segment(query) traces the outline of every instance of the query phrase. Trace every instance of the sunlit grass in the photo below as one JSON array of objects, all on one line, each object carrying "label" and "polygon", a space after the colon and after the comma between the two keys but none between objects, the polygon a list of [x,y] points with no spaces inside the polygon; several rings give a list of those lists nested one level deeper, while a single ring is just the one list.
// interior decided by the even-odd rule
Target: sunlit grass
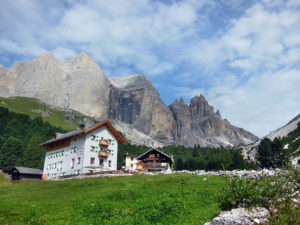
[{"label": "sunlit grass", "polygon": [[4,187],[0,187],[0,224],[112,224],[203,224],[219,214],[220,210],[217,196],[224,183],[224,178],[220,177],[210,177],[203,181],[203,177],[183,174],[171,175],[152,176],[138,175],[130,177],[98,178],[78,180],[56,181],[43,182],[39,181],[21,183],[17,183]]}]

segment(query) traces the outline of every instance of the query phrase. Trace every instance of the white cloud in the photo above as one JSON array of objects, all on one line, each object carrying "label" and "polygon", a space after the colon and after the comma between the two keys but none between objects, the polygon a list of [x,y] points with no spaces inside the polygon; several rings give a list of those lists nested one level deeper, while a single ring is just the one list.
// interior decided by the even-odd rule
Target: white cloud
[{"label": "white cloud", "polygon": [[54,56],[60,59],[67,59],[74,58],[76,55],[75,51],[72,49],[65,48],[61,47],[56,47],[58,48],[55,48],[52,52]]},{"label": "white cloud", "polygon": [[274,73],[266,73],[252,77],[247,83],[238,86],[234,85],[234,82],[227,82],[215,86],[208,90],[208,99],[210,103],[221,110],[223,116],[228,118],[233,124],[243,127],[260,136],[266,135],[269,131],[281,127],[300,112],[300,103],[299,105],[300,93],[299,87],[300,79],[300,70],[287,70],[283,69]]}]

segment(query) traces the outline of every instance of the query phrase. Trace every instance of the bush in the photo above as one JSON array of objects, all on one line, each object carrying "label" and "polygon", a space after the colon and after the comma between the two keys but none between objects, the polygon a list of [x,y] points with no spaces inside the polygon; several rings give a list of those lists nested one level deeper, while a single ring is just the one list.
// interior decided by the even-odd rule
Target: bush
[{"label": "bush", "polygon": [[295,171],[287,171],[286,173],[278,176],[264,176],[259,179],[242,177],[244,178],[232,177],[234,178],[227,177],[226,181],[227,185],[223,189],[219,197],[222,210],[229,210],[233,208],[237,208],[240,204],[241,205],[247,208],[257,206],[262,206],[268,208],[277,208],[288,207],[292,204],[289,196],[297,189],[299,189],[298,185],[299,183],[299,172]]}]

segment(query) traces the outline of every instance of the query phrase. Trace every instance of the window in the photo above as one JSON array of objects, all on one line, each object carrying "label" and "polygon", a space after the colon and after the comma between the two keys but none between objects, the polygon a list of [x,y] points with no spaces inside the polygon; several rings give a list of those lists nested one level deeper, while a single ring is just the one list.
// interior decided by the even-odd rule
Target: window
[{"label": "window", "polygon": [[131,157],[131,161],[133,161],[133,157]]},{"label": "window", "polygon": [[99,165],[102,166],[104,162],[104,160],[102,159],[99,160]]},{"label": "window", "polygon": [[94,164],[95,162],[95,158],[91,157],[90,162],[90,164]]},{"label": "window", "polygon": [[95,150],[95,146],[91,146],[91,150],[89,151],[94,152]]},{"label": "window", "polygon": [[109,160],[108,163],[109,163],[108,167],[111,167],[111,160]]},{"label": "window", "polygon": [[81,158],[82,157],[78,157],[78,161],[77,164],[80,164]]},{"label": "window", "polygon": [[74,168],[75,160],[75,158],[72,158],[71,168]]},{"label": "window", "polygon": [[133,168],[133,164],[131,164],[131,168]]}]

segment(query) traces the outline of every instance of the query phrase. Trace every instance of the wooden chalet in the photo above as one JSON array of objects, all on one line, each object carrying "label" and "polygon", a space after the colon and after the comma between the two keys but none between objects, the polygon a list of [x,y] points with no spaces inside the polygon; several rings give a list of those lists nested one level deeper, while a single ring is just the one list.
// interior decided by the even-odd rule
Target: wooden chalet
[{"label": "wooden chalet", "polygon": [[139,165],[142,166],[143,170],[150,171],[164,171],[171,170],[172,166],[172,161],[171,157],[164,153],[158,150],[153,148],[141,155],[137,157],[137,160],[139,160]]}]

